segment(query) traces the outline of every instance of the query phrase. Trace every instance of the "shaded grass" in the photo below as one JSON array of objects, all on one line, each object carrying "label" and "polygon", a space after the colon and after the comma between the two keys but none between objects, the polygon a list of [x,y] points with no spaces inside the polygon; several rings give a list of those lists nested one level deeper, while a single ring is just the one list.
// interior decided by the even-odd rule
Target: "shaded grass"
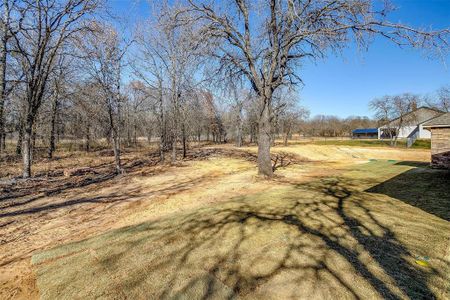
[{"label": "shaded grass", "polygon": [[[450,229],[449,223],[396,199],[364,191],[416,167],[383,161],[374,161],[366,164],[355,166],[343,175],[304,183],[282,182],[265,193],[238,197],[224,203],[178,214],[162,220],[126,227],[86,240],[62,246],[33,256],[41,297],[45,299],[64,298],[152,298],[221,299],[238,297],[274,299],[285,298],[386,298],[390,299],[411,298],[445,298],[446,275],[450,270],[445,257],[447,233]],[[415,255],[426,255],[430,257],[430,266],[426,268],[414,264]],[[430,169],[430,180],[437,184],[442,184],[435,179],[443,175]],[[421,238],[428,237],[425,244]]]},{"label": "shaded grass", "polygon": [[446,220],[450,222],[450,194],[449,190],[450,174],[449,170],[436,170],[425,167],[418,167],[402,173],[367,190],[367,192],[382,194],[398,199],[404,202],[417,207],[422,210]]}]

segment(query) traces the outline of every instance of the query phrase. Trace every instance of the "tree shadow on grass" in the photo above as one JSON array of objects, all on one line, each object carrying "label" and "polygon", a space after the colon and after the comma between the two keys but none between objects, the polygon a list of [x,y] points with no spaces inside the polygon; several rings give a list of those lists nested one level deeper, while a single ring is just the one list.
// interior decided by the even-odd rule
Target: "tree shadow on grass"
[{"label": "tree shadow on grass", "polygon": [[436,216],[445,220],[450,221],[450,170],[440,170],[428,168],[420,164],[415,164],[416,168],[404,172],[386,181],[372,187],[365,191],[372,193],[384,194],[390,197],[398,199],[410,205],[412,205]]},{"label": "tree shadow on grass", "polygon": [[[401,243],[388,225],[383,224],[366,204],[377,200],[369,194],[358,191],[348,179],[339,178],[288,186],[262,195],[238,198],[222,204],[174,216],[163,220],[122,228],[91,239],[66,245],[33,257],[42,298],[75,297],[88,298],[147,298],[228,299],[239,297],[268,298],[345,298],[430,299],[436,296],[427,284],[429,276],[445,277],[445,272],[439,272],[434,266],[424,270],[410,264],[413,254]],[[391,213],[395,213],[395,207],[387,207]]]},{"label": "tree shadow on grass", "polygon": [[[20,207],[45,196],[40,196],[37,198],[32,198],[28,200],[15,203],[8,204],[0,208],[0,209],[11,209],[6,211],[0,210],[0,219],[8,217],[14,217],[33,214],[44,213],[57,210],[63,208],[69,208],[72,206],[77,206],[92,203],[102,203],[125,202],[129,200],[134,200],[138,198],[147,197],[164,194],[170,195],[178,193],[192,188],[199,184],[208,180],[210,176],[201,176],[196,178],[190,179],[173,184],[169,186],[148,192],[143,193],[140,188],[129,188],[121,190],[120,189],[114,192],[95,197],[79,197],[72,199],[64,199],[55,203],[47,203],[24,208]],[[18,209],[10,210],[17,207]]]}]

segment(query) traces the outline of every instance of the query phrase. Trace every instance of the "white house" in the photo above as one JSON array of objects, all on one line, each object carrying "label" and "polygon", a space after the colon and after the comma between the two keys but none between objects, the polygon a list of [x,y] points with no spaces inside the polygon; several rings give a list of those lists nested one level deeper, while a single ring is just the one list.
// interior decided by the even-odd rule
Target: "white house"
[{"label": "white house", "polygon": [[391,134],[389,134],[390,131],[394,137],[398,128],[398,138],[404,138],[408,139],[408,144],[412,144],[417,138],[424,139],[430,139],[431,135],[430,131],[424,129],[422,125],[427,122],[442,115],[444,113],[439,110],[427,107],[420,107],[415,110],[403,116],[401,120],[399,118],[392,120],[385,125],[378,128],[378,139],[390,138]]}]

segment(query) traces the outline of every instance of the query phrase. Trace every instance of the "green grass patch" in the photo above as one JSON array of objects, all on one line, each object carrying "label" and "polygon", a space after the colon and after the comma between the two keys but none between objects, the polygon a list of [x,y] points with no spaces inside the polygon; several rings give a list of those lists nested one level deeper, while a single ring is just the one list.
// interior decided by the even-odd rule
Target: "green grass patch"
[{"label": "green grass patch", "polygon": [[413,145],[412,144],[412,148],[419,149],[430,149],[431,147],[431,140],[429,139],[417,139]]},{"label": "green grass patch", "polygon": [[[369,139],[365,140],[361,139],[345,140],[335,140],[330,139],[330,140],[311,141],[310,143],[318,145],[333,145],[348,146],[371,147],[392,147],[389,140],[385,140]],[[417,139],[411,148],[418,149],[431,149],[431,141],[427,139]],[[398,140],[396,148],[406,148],[406,140]]]}]

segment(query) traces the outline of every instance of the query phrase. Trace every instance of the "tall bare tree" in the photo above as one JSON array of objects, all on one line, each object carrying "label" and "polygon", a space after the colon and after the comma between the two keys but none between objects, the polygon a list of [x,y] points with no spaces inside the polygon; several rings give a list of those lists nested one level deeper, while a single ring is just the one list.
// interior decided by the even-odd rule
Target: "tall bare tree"
[{"label": "tall bare tree", "polygon": [[165,83],[166,76],[165,76],[168,65],[166,53],[164,50],[164,44],[154,34],[153,30],[149,30],[147,26],[141,26],[136,33],[136,40],[139,46],[138,54],[136,59],[132,60],[132,66],[134,70],[134,74],[149,87],[148,97],[152,98],[154,103],[153,107],[158,119],[159,141],[159,150],[161,162],[165,160],[165,152],[168,140],[167,136],[165,103],[164,101],[166,92]]},{"label": "tall bare tree", "polygon": [[252,96],[251,92],[243,89],[239,89],[236,87],[232,87],[232,97],[233,101],[232,105],[232,109],[234,112],[235,118],[234,116],[235,124],[235,143],[236,147],[242,147],[243,143],[243,126],[244,118],[243,114],[244,110],[244,103],[248,102],[248,98]]},{"label": "tall bare tree", "polygon": [[14,15],[19,19],[15,29],[11,30],[13,42],[12,49],[23,71],[26,89],[25,98],[26,107],[24,125],[22,150],[23,162],[23,178],[31,177],[32,154],[31,143],[35,121],[45,93],[49,77],[55,65],[55,60],[63,47],[71,38],[74,34],[86,29],[83,18],[95,11],[99,4],[99,0],[49,0],[43,1],[23,0],[17,2],[17,7]]},{"label": "tall bare tree", "polygon": [[[182,114],[182,102],[187,100],[189,93],[193,88],[193,81],[192,77],[200,70],[199,55],[202,44],[199,40],[195,38],[195,32],[194,28],[190,23],[186,23],[178,14],[167,5],[163,4],[156,9],[157,17],[155,23],[153,19],[141,26],[137,35],[137,39],[140,45],[141,54],[145,61],[138,63],[142,66],[139,71],[141,80],[147,75],[150,75],[144,80],[158,92],[158,97],[162,100],[163,95],[167,95],[170,100],[170,118],[165,118],[170,120],[172,155],[172,162],[176,161],[177,157],[177,144],[184,141],[183,134],[186,130]],[[163,112],[161,109],[160,124],[164,122]]]},{"label": "tall bare tree", "polygon": [[50,106],[51,106],[50,113],[49,118],[50,116],[50,124],[48,142],[47,156],[49,159],[53,158],[53,154],[56,149],[56,126],[57,120],[61,105],[62,100],[70,94],[69,87],[68,77],[74,74],[70,74],[70,63],[67,62],[67,57],[63,55],[59,55],[56,61],[56,65],[50,77],[50,83],[48,87],[48,97],[51,101]]},{"label": "tall bare tree", "polygon": [[124,56],[129,45],[122,40],[118,33],[111,25],[101,22],[94,22],[90,23],[91,32],[87,35],[79,36],[77,43],[82,55],[85,69],[88,75],[87,79],[92,81],[100,87],[107,112],[111,139],[112,141],[115,160],[115,167],[118,174],[122,172],[120,153],[120,148],[121,106],[123,101],[121,93],[121,84],[124,61]]},{"label": "tall bare tree", "polygon": [[4,114],[5,108],[5,104],[8,93],[7,86],[7,70],[8,62],[7,58],[9,50],[9,44],[11,37],[11,30],[12,22],[11,13],[16,4],[17,1],[3,0],[0,6],[2,15],[0,19],[0,87],[0,154],[5,148],[5,140],[6,136],[5,129],[5,118]]},{"label": "tall bare tree", "polygon": [[286,84],[296,84],[302,81],[297,68],[304,58],[322,58],[330,49],[336,51],[348,45],[352,39],[362,46],[366,46],[374,35],[382,35],[396,44],[424,48],[439,48],[446,50],[449,30],[437,31],[422,31],[400,24],[391,23],[385,19],[390,7],[386,6],[378,9],[373,0],[344,0],[340,1],[330,0],[316,1],[272,0],[250,1],[245,0],[207,1],[188,0],[189,8],[185,11],[204,28],[199,37],[211,41],[216,47],[212,55],[218,59],[220,71],[227,76],[244,76],[259,98],[258,127],[258,165],[259,173],[269,177],[273,174],[270,155],[272,107],[272,97],[275,90]]}]

